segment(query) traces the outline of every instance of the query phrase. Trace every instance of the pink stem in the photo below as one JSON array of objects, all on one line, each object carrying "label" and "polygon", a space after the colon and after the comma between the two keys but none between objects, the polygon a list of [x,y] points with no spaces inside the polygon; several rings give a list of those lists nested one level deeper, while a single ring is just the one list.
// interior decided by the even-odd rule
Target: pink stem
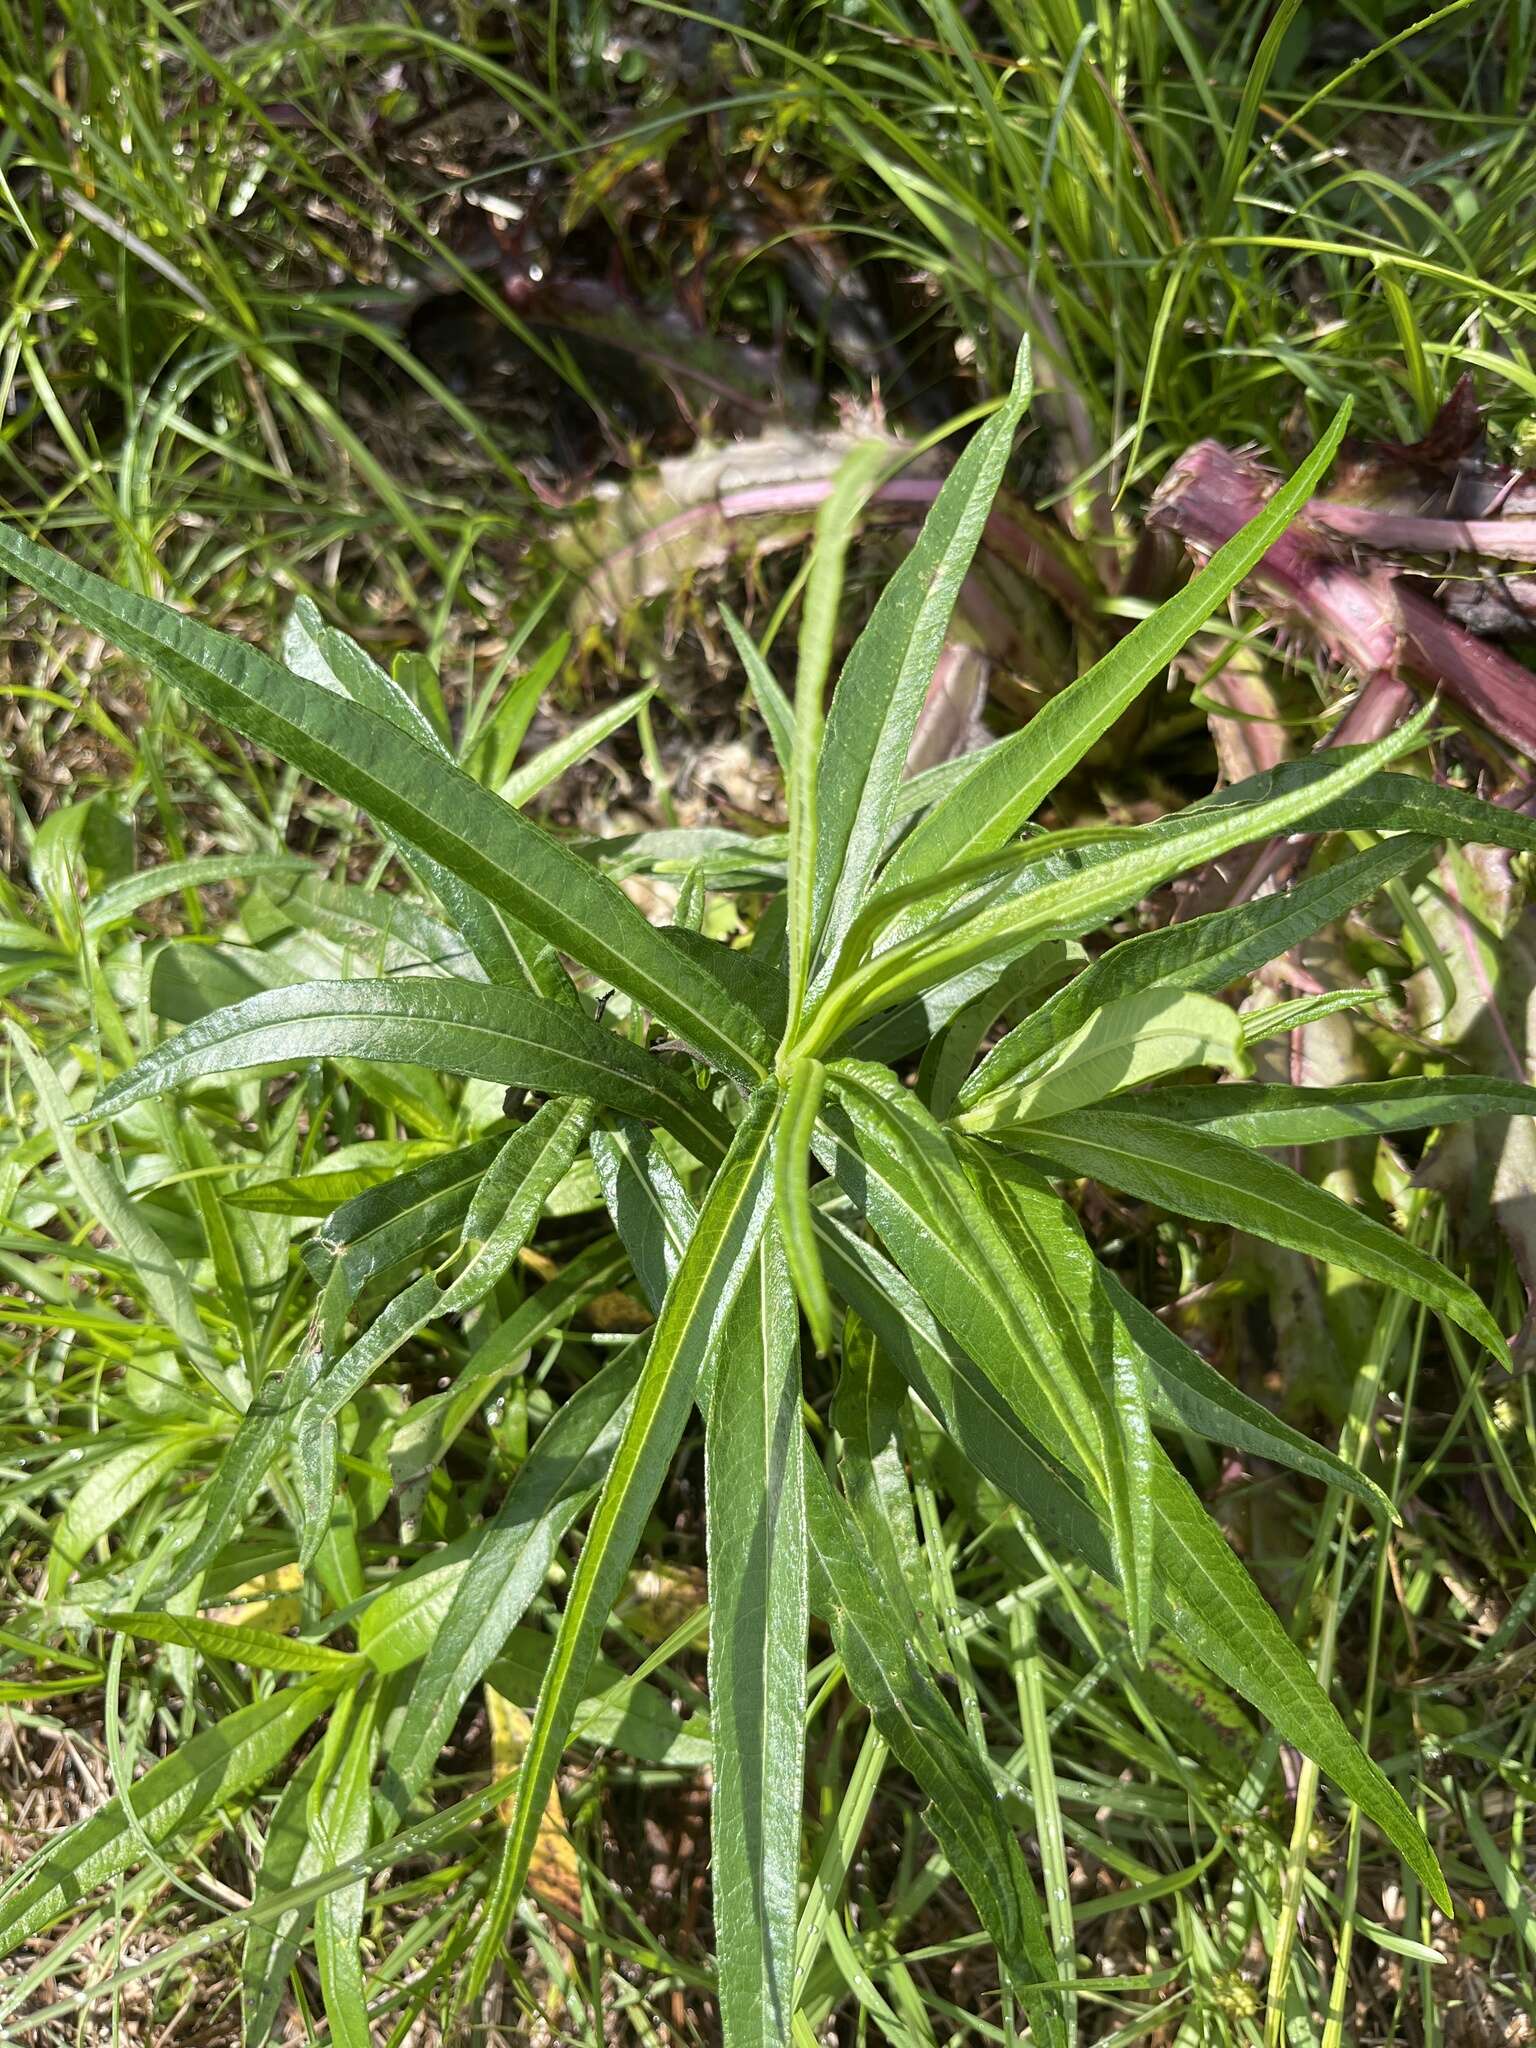
[{"label": "pink stem", "polygon": [[1313,526],[1380,550],[1399,550],[1421,554],[1470,553],[1497,559],[1536,562],[1536,519],[1458,519],[1422,517],[1314,498],[1307,507],[1306,518]]},{"label": "pink stem", "polygon": [[[1333,544],[1305,520],[1295,522],[1263,558],[1250,579],[1264,597],[1320,636],[1333,656],[1369,679],[1387,675],[1400,685],[1401,670],[1445,691],[1492,732],[1527,755],[1536,756],[1536,676],[1496,648],[1462,630],[1428,599],[1400,584],[1385,564],[1364,573],[1337,559]],[[1207,441],[1192,447],[1174,466],[1157,493],[1149,518],[1175,531],[1197,556],[1207,556],[1255,516],[1273,488],[1273,479],[1220,444]]]}]

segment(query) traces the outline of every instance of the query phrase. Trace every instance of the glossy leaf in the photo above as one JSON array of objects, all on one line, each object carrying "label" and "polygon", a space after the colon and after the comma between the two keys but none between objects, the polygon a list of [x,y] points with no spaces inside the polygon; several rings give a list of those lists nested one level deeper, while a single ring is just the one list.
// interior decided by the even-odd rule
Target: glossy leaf
[{"label": "glossy leaf", "polygon": [[770,1050],[760,1029],[704,972],[682,964],[624,894],[575,855],[447,761],[432,745],[380,713],[312,685],[281,664],[148,598],[124,591],[7,528],[0,531],[0,563],[73,619],[92,628],[173,684],[205,712],[352,801],[548,942],[655,1012],[684,1042],[746,1080],[759,1075]]},{"label": "glossy leaf", "polygon": [[1021,348],[1009,397],[956,461],[913,547],[888,583],[842,671],[828,716],[816,785],[817,831],[812,937],[816,958],[829,966],[864,899],[889,835],[913,732],[964,580],[976,550],[1032,388],[1028,350]]},{"label": "glossy leaf", "polygon": [[735,1300],[721,1341],[706,1420],[706,1496],[710,1606],[709,1679],[714,1745],[711,1870],[722,2029],[733,2048],[786,2048],[791,2030],[803,1792],[806,1689],[807,1571],[798,1313],[783,1250],[771,1225]]},{"label": "glossy leaf", "polygon": [[1395,1514],[1384,1492],[1355,1467],[1295,1429],[1238,1389],[1129,1292],[1109,1269],[1100,1264],[1097,1279],[1107,1295],[1116,1321],[1116,1350],[1129,1346],[1139,1352],[1146,1366],[1150,1407],[1157,1422],[1193,1433],[1223,1447],[1253,1454],[1351,1494],[1378,1516],[1393,1521]]},{"label": "glossy leaf", "polygon": [[[1438,1863],[1401,1796],[1356,1744],[1311,1669],[1194,1495],[1161,1453],[1151,1465],[1158,1565],[1153,1591],[1156,1613],[1208,1667],[1268,1717],[1281,1737],[1315,1759],[1347,1795],[1378,1823],[1444,1907],[1450,1900]],[[940,1419],[963,1456],[1035,1521],[1047,1538],[1113,1581],[1115,1568],[1106,1530],[1083,1484],[1041,1447],[1029,1423],[941,1325],[904,1275],[833,1217],[823,1217],[820,1226],[825,1260],[837,1286],[868,1320],[917,1396]]]},{"label": "glossy leaf", "polygon": [[[828,1622],[851,1688],[869,1709],[881,1736],[930,1800],[926,1818],[995,1944],[1005,1968],[1021,1986],[1055,1982],[1057,1973],[1039,1906],[1018,1842],[991,1787],[990,1777],[944,1698],[917,1648],[903,1587],[885,1577],[816,1460],[806,1459],[806,1493],[814,1607]],[[1037,2039],[1059,2043],[1065,2038],[1057,1999],[1034,1988],[1021,1993]]]},{"label": "glossy leaf", "polygon": [[958,1091],[958,1103],[967,1109],[1043,1056],[1106,1005],[1160,986],[1210,992],[1228,987],[1339,917],[1431,854],[1434,842],[1423,836],[1405,835],[1349,857],[1280,894],[1148,933],[1113,946],[1030,1014],[992,1049]]},{"label": "glossy leaf", "polygon": [[696,1211],[650,1131],[633,1119],[607,1117],[591,1139],[591,1150],[603,1189],[608,1212],[628,1252],[640,1285],[653,1309],[659,1310],[696,1222]]},{"label": "glossy leaf", "polygon": [[205,1656],[241,1664],[249,1668],[291,1673],[323,1673],[341,1681],[362,1677],[366,1668],[359,1658],[321,1643],[302,1641],[265,1629],[218,1621],[200,1616],[138,1610],[125,1613],[108,1613],[98,1617],[103,1627],[151,1641],[188,1647]]},{"label": "glossy leaf", "polygon": [[[1451,843],[1502,846],[1516,851],[1536,852],[1536,818],[1453,785],[1411,775],[1382,772],[1365,777],[1344,800],[1328,795],[1305,816],[1307,833],[1363,830],[1420,834]],[[1208,817],[1219,810],[1295,797],[1324,789],[1337,760],[1364,757],[1368,748],[1334,748],[1294,760],[1222,788],[1179,814]]]},{"label": "glossy leaf", "polygon": [[1141,622],[1076,682],[1047,701],[1022,729],[986,749],[911,832],[886,870],[885,883],[899,885],[926,875],[942,875],[959,863],[1004,846],[1051,792],[1236,589],[1307,502],[1335,456],[1350,417],[1346,403],[1305,460],[1250,524],[1221,547],[1184,589]]},{"label": "glossy leaf", "polygon": [[[434,1619],[422,1663],[390,1742],[383,1796],[397,1820],[426,1781],[461,1709],[544,1584],[562,1535],[607,1474],[639,1368],[643,1347],[630,1347],[560,1406],[520,1468],[498,1512],[475,1536],[445,1609]],[[397,1668],[398,1648],[385,1611],[375,1602],[359,1640],[361,1651],[386,1670]]]},{"label": "glossy leaf", "polygon": [[[306,1818],[316,1838],[321,1867],[334,1870],[361,1855],[368,1846],[371,1824],[369,1790],[377,1737],[377,1694],[367,1690],[341,1703],[327,1728],[321,1764],[310,1791]],[[326,1893],[315,1906],[315,1948],[323,2000],[333,2042],[340,2048],[372,2048],[361,1962],[360,1944],[365,1903],[365,1881],[360,1877]]]},{"label": "glossy leaf", "polygon": [[[1076,1233],[1061,1226],[1061,1203],[1042,1183],[999,1174],[984,1150],[956,1142],[883,1070],[841,1062],[828,1071],[849,1143],[838,1149],[838,1176],[923,1295],[989,1372],[996,1372],[1039,1437],[1068,1459],[1102,1496],[1142,1638],[1148,1589],[1140,1573],[1136,1514],[1132,1505],[1135,1447],[1127,1440],[1113,1394],[1114,1368],[1107,1311],[1096,1314],[1091,1260]],[[1091,1320],[1079,1320],[1076,1304],[1086,1305]]]},{"label": "glossy leaf", "polygon": [[[892,463],[892,450],[878,442],[865,442],[854,446],[841,461],[817,517],[803,597],[793,710],[794,720],[788,789],[789,837],[787,907],[788,1015],[798,1020],[810,980],[816,944],[829,901],[818,863],[825,687],[833,653],[846,554],[862,510],[881,471]],[[834,754],[828,785],[833,829],[841,830],[847,809],[837,806],[839,757]],[[861,686],[856,654],[850,658],[840,689],[856,694]],[[863,797],[852,813],[854,822],[871,807]]]},{"label": "glossy leaf", "polygon": [[[932,1612],[928,1570],[923,1561],[900,1427],[908,1389],[863,1319],[851,1314],[844,1326],[841,1363],[832,1417],[843,1446],[837,1467],[843,1494],[858,1523],[864,1545],[876,1557],[883,1578],[903,1582],[911,1595],[919,1638],[930,1661],[942,1670],[948,1656]],[[813,1210],[814,1227],[821,1228],[824,1220]]]},{"label": "glossy leaf", "polygon": [[1341,1141],[1410,1129],[1443,1128],[1484,1117],[1536,1116],[1536,1088],[1520,1082],[1465,1075],[1346,1084],[1325,1089],[1255,1083],[1221,1086],[1162,1087],[1137,1097],[1137,1112],[1198,1128],[1251,1147],[1282,1147]]},{"label": "glossy leaf", "polygon": [[516,1907],[545,1803],[601,1633],[689,1414],[696,1384],[722,1324],[754,1260],[771,1198],[770,1153],[778,1091],[766,1086],[755,1095],[702,1208],[692,1238],[667,1291],[623,1436],[583,1546],[544,1681],[520,1778],[496,1908],[487,1914],[472,1975],[482,1984],[503,1929],[496,1922]]},{"label": "glossy leaf", "polygon": [[1234,1010],[1208,996],[1170,989],[1153,989],[1109,1003],[994,1094],[985,1097],[957,1120],[963,1129],[980,1134],[1077,1109],[1173,1072],[1197,1066],[1222,1066],[1237,1072],[1251,1071],[1240,1019]]},{"label": "glossy leaf", "polygon": [[728,1132],[707,1101],[656,1058],[597,1023],[522,992],[463,981],[406,979],[310,983],[266,992],[191,1024],[145,1057],[97,1098],[92,1117],[110,1117],[133,1103],[204,1077],[262,1065],[298,1065],[312,1060],[348,1057],[372,1061],[417,1061],[441,1070],[550,1094],[587,1095],[611,1108],[662,1121],[700,1157],[718,1159]]},{"label": "glossy leaf", "polygon": [[382,1183],[345,1198],[322,1222],[305,1249],[306,1264],[322,1283],[336,1273],[342,1303],[350,1304],[370,1280],[421,1256],[448,1233],[460,1229],[475,1192],[505,1140],[493,1135],[452,1151],[439,1151],[418,1163],[409,1164]]},{"label": "glossy leaf", "polygon": [[1430,706],[1412,720],[1316,780],[1264,801],[1220,811],[1179,813],[1166,833],[1149,830],[1128,849],[1117,843],[1101,861],[1023,889],[1007,889],[995,902],[962,903],[924,931],[859,965],[849,961],[797,1046],[802,1054],[818,1053],[856,1021],[921,986],[931,986],[973,965],[1016,956],[1023,945],[1052,937],[1070,937],[1092,930],[1180,873],[1244,844],[1293,828],[1324,803],[1343,796],[1382,765],[1413,746],[1427,726]]},{"label": "glossy leaf", "polygon": [[1134,1109],[1104,1106],[1031,1125],[1027,1141],[1032,1151],[1047,1158],[1058,1171],[1088,1177],[1179,1214],[1230,1226],[1376,1279],[1452,1319],[1500,1359],[1507,1356],[1505,1341],[1484,1305],[1464,1282],[1384,1225],[1270,1157],[1196,1125],[1175,1124]]}]

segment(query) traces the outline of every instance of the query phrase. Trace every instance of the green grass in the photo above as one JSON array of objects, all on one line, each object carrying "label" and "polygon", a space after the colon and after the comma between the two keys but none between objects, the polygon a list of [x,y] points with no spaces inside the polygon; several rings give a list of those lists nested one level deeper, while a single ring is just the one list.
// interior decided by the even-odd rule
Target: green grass
[{"label": "green grass", "polygon": [[[1409,11],[1234,10],[933,7],[766,8],[717,59],[667,70],[682,11],[579,6],[529,19],[356,22],[321,5],[274,17],[84,6],[0,20],[0,240],[11,288],[0,346],[0,493],[8,517],[132,589],[167,597],[273,651],[299,594],[399,671],[430,724],[442,693],[480,780],[500,785],[551,682],[566,724],[642,679],[661,687],[612,741],[632,775],[686,758],[707,667],[675,648],[664,606],[623,621],[633,678],[599,646],[579,704],[537,535],[542,422],[503,382],[458,390],[409,355],[396,309],[411,280],[452,262],[432,240],[463,180],[513,198],[590,177],[578,231],[617,242],[642,297],[689,267],[706,320],[790,345],[833,390],[859,381],[814,309],[787,292],[772,239],[743,246],[719,217],[661,204],[659,233],[602,176],[635,128],[666,140],[680,181],[718,154],[727,187],[771,176],[867,280],[909,383],[887,382],[895,421],[920,428],[1004,389],[1018,332],[1032,331],[1043,390],[1010,472],[1022,494],[1064,508],[1064,546],[1108,613],[1150,489],[1189,440],[1252,441],[1290,468],[1348,396],[1358,431],[1412,440],[1468,368],[1509,451],[1533,418],[1528,9]],[[951,1721],[987,1765],[1044,1903],[1046,1937],[1083,2039],[1447,2041],[1508,2032],[1535,2001],[1528,1838],[1533,1762],[1529,1622],[1536,1470],[1531,1386],[1394,1290],[1114,1193],[1083,1205],[1096,1251],[1220,1369],[1384,1489],[1404,1518],[1384,1541],[1350,1490],[1174,1433],[1167,1445],[1438,1852],[1457,1912],[1447,1924],[1377,1828],[1166,1638],[1137,1666],[1134,1619],[909,1402],[860,1446],[851,1378],[805,1355],[808,1440],[852,1498],[861,1457],[908,1495],[924,1638]],[[228,1428],[220,1379],[298,1368],[319,1302],[302,1246],[340,1198],[500,1129],[501,1090],[419,1064],[315,1064],[285,1090],[247,1079],[136,1104],[100,1133],[49,1131],[35,1081],[12,1060],[5,1099],[0,1504],[7,1535],[0,1671],[17,1850],[305,1677],[264,1671],[253,1643],[160,1644],[99,1619],[147,1601],[199,1513]],[[612,1620],[560,1786],[570,1850],[534,1841],[564,1878],[548,1911],[523,1901],[499,1950],[480,1941],[510,1853],[486,1783],[511,1758],[474,1702],[447,1730],[398,1837],[373,1829],[368,1886],[316,1891],[317,1867],[368,1836],[359,1773],[396,1738],[412,1666],[307,1757],[329,1800],[288,1767],[201,1800],[194,1823],[81,1898],[7,1963],[0,2026],[53,2041],[120,2027],[154,2038],[190,1997],[212,2040],[238,2040],[240,1961],[283,1984],[255,1930],[273,1882],[323,1906],[286,1995],[294,2039],[356,2029],[359,1964],[376,2041],[447,2027],[486,1974],[508,2039],[548,2011],[558,2039],[718,2040],[701,1730],[713,1701],[699,1589],[712,1468],[695,1413],[640,1541],[681,1602],[635,1596]],[[172,688],[18,597],[6,747],[10,809],[0,942],[6,1001],[75,1108],[198,1008],[246,992],[250,969],[293,981],[391,975],[437,953],[373,819],[203,721]],[[279,1463],[208,1569],[197,1604],[235,1613],[239,1588],[285,1573],[266,1623],[350,1651],[365,1601],[479,1532],[555,1419],[620,1356],[641,1284],[620,1261],[557,1314],[422,1450],[404,1427],[602,1234],[596,1184],[574,1176],[473,1317],[412,1334],[342,1412],[337,1506],[296,1589],[304,1473]],[[797,2041],[1006,2039],[993,1943],[923,1816],[924,1799],[819,1625],[811,1640],[794,1966]],[[1310,1083],[1510,1070],[1531,988],[1519,884],[1485,857],[1448,856],[1340,927],[1324,977],[1408,983],[1413,1007],[1315,1018],[1301,1035]],[[1357,1139],[1308,1151],[1309,1173],[1472,1283],[1507,1332],[1523,1322],[1525,1154],[1479,1123],[1414,1184],[1415,1141]],[[1178,686],[1153,701],[1141,758],[1090,756],[1052,824],[1143,817],[1211,787],[1204,719]],[[751,929],[785,850],[772,836],[653,880],[713,937]],[[580,1568],[585,1517],[563,1533],[494,1684],[525,1709]],[[1305,728],[1332,707],[1338,680],[1309,665],[1287,696]],[[510,344],[528,344],[517,314],[472,270],[460,282]],[[348,896],[236,863],[311,856]],[[487,129],[435,134],[419,117],[465,103]],[[1103,618],[1075,626],[1079,668],[1104,644]],[[584,366],[544,334],[533,341],[579,384]],[[105,892],[165,865],[160,895]],[[676,609],[716,634],[707,596]],[[850,597],[872,573],[855,542]]]}]

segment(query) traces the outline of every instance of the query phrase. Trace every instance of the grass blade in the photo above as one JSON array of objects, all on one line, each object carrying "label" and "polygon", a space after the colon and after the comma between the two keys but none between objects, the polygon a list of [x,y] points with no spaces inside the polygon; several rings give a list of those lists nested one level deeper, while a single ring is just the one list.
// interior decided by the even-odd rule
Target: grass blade
[{"label": "grass blade", "polygon": [[36,1092],[39,1113],[69,1180],[94,1221],[116,1240],[138,1275],[151,1308],[183,1348],[191,1363],[229,1411],[239,1412],[246,1404],[243,1389],[219,1362],[199,1316],[191,1287],[181,1266],[106,1163],[83,1150],[70,1126],[74,1119],[73,1108],[48,1062],[37,1052],[19,1026],[7,1020],[9,1039]]},{"label": "grass blade", "polygon": [[143,1838],[158,1847],[181,1827],[206,1821],[223,1805],[234,1802],[276,1770],[307,1729],[336,1696],[336,1685],[328,1679],[309,1681],[237,1710],[191,1739],[140,1778],[132,1787],[133,1823],[128,1823],[120,1795],[52,1844],[47,1858],[35,1865],[0,1905],[0,1957],[78,1907],[80,1899],[114,1879],[139,1859]]}]

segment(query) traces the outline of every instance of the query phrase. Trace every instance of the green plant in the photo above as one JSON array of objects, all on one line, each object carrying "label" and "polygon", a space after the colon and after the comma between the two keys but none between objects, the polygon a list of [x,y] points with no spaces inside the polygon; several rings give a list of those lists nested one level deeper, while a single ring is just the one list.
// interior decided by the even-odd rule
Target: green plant
[{"label": "green plant", "polygon": [[[1376,745],[1290,764],[1147,827],[1040,832],[1031,817],[1282,532],[1337,450],[1343,416],[1275,500],[1182,591],[1018,732],[924,784],[902,782],[912,727],[1030,390],[1023,356],[1011,392],[964,453],[821,710],[848,535],[874,472],[847,472],[821,512],[791,704],[742,630],[735,636],[787,775],[789,838],[692,846],[672,928],[652,926],[594,859],[540,830],[462,766],[411,691],[301,606],[278,662],[4,532],[0,562],[63,612],[109,637],[214,718],[368,811],[420,891],[437,898],[316,899],[321,925],[362,921],[410,972],[292,982],[216,1006],[211,969],[183,1028],[100,1087],[87,1120],[129,1126],[169,1092],[206,1083],[279,1167],[335,1106],[317,1075],[378,1072],[375,1117],[431,1117],[435,1076],[449,1073],[548,1098],[523,1121],[458,1145],[450,1118],[428,1154],[352,1181],[312,1149],[309,1175],[265,1178],[268,1204],[333,1196],[305,1253],[316,1305],[299,1333],[278,1279],[276,1310],[255,1316],[240,1204],[199,1196],[216,1287],[209,1307],[107,1160],[81,1142],[61,1078],[15,1025],[11,1035],[48,1151],[136,1272],[170,1349],[160,1431],[97,1464],[55,1538],[47,1598],[75,1624],[169,1645],[169,1656],[283,1677],[202,1730],[21,1874],[0,1909],[7,1950],[58,1921],[92,1891],[204,1833],[328,1719],[272,1810],[257,1901],[243,1913],[247,2038],[263,2039],[309,1918],[332,2035],[364,2043],[370,2014],[357,1937],[366,1879],[513,1801],[474,1915],[449,1940],[462,2004],[483,1991],[523,1894],[563,1750],[606,1699],[597,1650],[695,1403],[705,1416],[715,1920],[720,2007],[731,2043],[786,2041],[820,1920],[798,1912],[808,1616],[828,1624],[840,1674],[929,1802],[928,1819],[1039,2039],[1064,2038],[1069,1994],[1055,1914],[1037,1904],[1004,1792],[965,1690],[963,1649],[920,1567],[899,1419],[909,1392],[1049,1547],[1115,1584],[1133,1659],[1165,1632],[1258,1709],[1388,1835],[1433,1898],[1450,1904],[1435,1854],[1401,1796],[1364,1752],[1157,1438],[1160,1426],[1248,1448],[1390,1514],[1377,1486],[1234,1390],[1126,1290],[1096,1255],[1064,1187],[1084,1179],[1366,1275],[1502,1356],[1501,1333],[1472,1289],[1410,1240],[1279,1163],[1266,1149],[1532,1109],[1531,1089],[1460,1075],[1315,1089],[1172,1078],[1249,1071],[1251,1043],[1339,1006],[1337,993],[1240,1016],[1218,994],[1429,858],[1442,839],[1536,850],[1531,820],[1389,766],[1423,741],[1429,711]],[[552,1411],[496,1508],[427,1566],[368,1583],[356,1544],[401,1481],[428,1478],[462,1423],[576,1307],[632,1272],[656,1320]],[[390,1403],[382,1368],[415,1337],[486,1309],[584,1155],[613,1226],[508,1313],[426,1403]],[[1090,960],[1080,944],[1177,876],[1234,848],[1298,829],[1356,842],[1283,894],[1127,939]],[[200,1615],[209,1579],[249,1576],[240,1531],[269,1488],[333,1610],[297,1637]],[[424,1819],[421,1796],[467,1697],[483,1679],[515,1695],[533,1670],[538,1703],[516,1772]],[[167,1472],[210,1468],[119,1565],[92,1550]],[[768,896],[747,950],[711,943],[699,927],[706,887]],[[587,1504],[593,1506],[553,1642],[519,1628]],[[272,1111],[237,1077],[262,1067],[311,1076]],[[187,1174],[214,1169],[190,1136]],[[416,1462],[389,1457],[413,1430]]]}]

